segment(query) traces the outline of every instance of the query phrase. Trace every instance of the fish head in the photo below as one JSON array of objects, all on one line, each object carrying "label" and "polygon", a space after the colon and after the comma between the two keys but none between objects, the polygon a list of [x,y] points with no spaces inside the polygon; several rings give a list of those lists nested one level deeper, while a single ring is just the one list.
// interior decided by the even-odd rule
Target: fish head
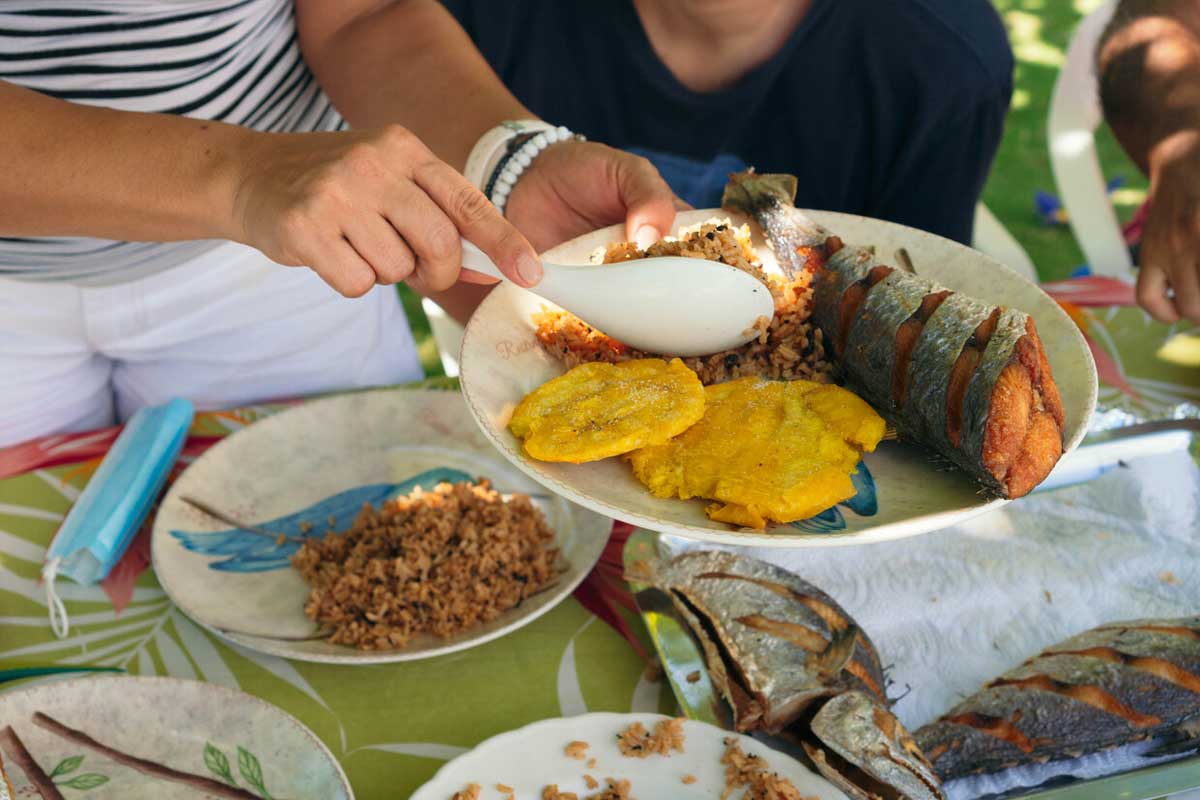
[{"label": "fish head", "polygon": [[940,779],[912,737],[895,716],[867,692],[848,691],[825,702],[805,721],[791,729],[790,733],[799,738],[804,749],[819,772],[855,800],[944,800]]}]

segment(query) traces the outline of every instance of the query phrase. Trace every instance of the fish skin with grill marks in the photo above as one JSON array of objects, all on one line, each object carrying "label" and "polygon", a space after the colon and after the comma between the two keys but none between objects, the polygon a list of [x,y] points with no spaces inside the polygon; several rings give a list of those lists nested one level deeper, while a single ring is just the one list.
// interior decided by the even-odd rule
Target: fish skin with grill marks
[{"label": "fish skin with grill marks", "polygon": [[1034,320],[1028,314],[960,294],[909,272],[879,263],[871,251],[843,243],[793,207],[795,183],[786,176],[756,174],[751,171],[731,176],[722,205],[755,217],[780,261],[795,261],[789,253],[801,241],[806,263],[813,272],[813,319],[831,348],[844,382],[895,427],[901,438],[921,443],[965,472],[997,496],[1015,498],[1029,493],[1048,475],[1063,453],[1064,410]]},{"label": "fish skin with grill marks", "polygon": [[668,594],[701,644],[714,685],[734,711],[735,726],[742,731],[760,729],[776,733],[801,715],[812,701],[850,689],[861,689],[886,704],[884,675],[875,647],[844,610],[833,599],[813,585],[774,565],[726,552],[705,551],[684,554],[654,567],[651,582]]},{"label": "fish skin with grill marks", "polygon": [[1200,616],[1179,619],[1137,620],[1103,625],[1064,641],[1001,676],[918,732],[915,738],[944,781],[973,774],[998,772],[1028,763],[1072,758],[1146,739],[1172,740],[1180,729],[1200,721]]}]

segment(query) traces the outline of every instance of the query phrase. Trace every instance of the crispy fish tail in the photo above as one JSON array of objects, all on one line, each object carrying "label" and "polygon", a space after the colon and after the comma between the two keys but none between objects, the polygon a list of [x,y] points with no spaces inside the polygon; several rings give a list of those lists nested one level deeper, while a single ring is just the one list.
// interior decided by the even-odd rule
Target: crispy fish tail
[{"label": "crispy fish tail", "polygon": [[824,245],[829,236],[829,232],[793,207],[798,182],[794,176],[783,174],[758,174],[751,170],[731,175],[722,199],[722,207],[741,212],[755,219],[767,234],[768,243],[774,251],[781,270],[790,279],[803,270],[815,271],[823,263],[825,252]]}]

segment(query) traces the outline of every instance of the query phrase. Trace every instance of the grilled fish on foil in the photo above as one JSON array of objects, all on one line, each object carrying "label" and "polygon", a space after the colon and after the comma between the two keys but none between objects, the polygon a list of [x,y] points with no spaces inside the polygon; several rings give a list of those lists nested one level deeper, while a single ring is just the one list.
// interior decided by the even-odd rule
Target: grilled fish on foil
[{"label": "grilled fish on foil", "polygon": [[1062,455],[1064,412],[1034,321],[1026,313],[977,300],[897,268],[880,264],[869,250],[844,244],[792,206],[796,180],[790,176],[745,174],[732,175],[722,205],[753,216],[763,229],[785,273],[802,267],[815,273],[813,318],[831,347],[846,382],[906,437],[932,448],[998,495],[1016,498],[1028,493],[1047,476]]},{"label": "grilled fish on foil", "polygon": [[1148,739],[1156,746],[1148,755],[1198,748],[1200,728],[1200,616],[1180,619],[1131,621],[1103,625],[1060,643],[998,678],[934,722],[918,730],[915,738],[944,781],[979,773],[993,773],[1028,764],[1074,758]]},{"label": "grilled fish on foil", "polygon": [[712,684],[730,706],[738,731],[761,731],[799,742],[820,772],[857,800],[940,800],[939,780],[909,735],[889,710],[882,667],[875,647],[844,609],[820,589],[775,565],[731,553],[708,551],[688,553],[651,565],[646,575],[637,576],[667,593],[699,643]]}]

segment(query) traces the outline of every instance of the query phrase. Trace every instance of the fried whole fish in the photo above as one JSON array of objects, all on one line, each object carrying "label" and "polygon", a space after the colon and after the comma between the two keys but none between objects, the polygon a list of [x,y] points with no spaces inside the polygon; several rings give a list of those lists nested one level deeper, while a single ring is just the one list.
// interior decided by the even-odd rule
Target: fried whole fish
[{"label": "fried whole fish", "polygon": [[1103,625],[1062,642],[994,680],[936,721],[916,731],[916,740],[944,781],[978,773],[992,773],[1031,763],[1078,757],[1145,739],[1154,739],[1166,744],[1182,740],[1195,747],[1193,731],[1200,719],[1200,616],[1180,619],[1140,620]]},{"label": "fried whole fish", "polygon": [[649,565],[647,573],[636,576],[667,593],[701,647],[711,682],[731,708],[738,731],[766,731],[800,744],[815,768],[855,800],[942,800],[939,780],[910,735],[890,711],[881,664],[875,646],[844,609],[820,589],[776,565],[731,553],[707,551],[686,553],[668,561]]},{"label": "fried whole fish", "polygon": [[668,594],[702,647],[713,684],[733,710],[735,726],[739,731],[762,730],[775,734],[801,716],[811,702],[853,688],[867,692],[886,704],[883,671],[874,645],[836,601],[816,587],[775,565],[726,552],[709,551],[687,553],[653,567],[649,582]]},{"label": "fried whole fish", "polygon": [[796,178],[784,175],[756,175],[752,171],[732,176],[723,200],[724,206],[753,216],[765,232],[785,272],[802,267],[815,273],[813,318],[831,347],[846,383],[895,426],[901,436],[932,448],[998,495],[1015,498],[1028,493],[1048,475],[1063,453],[1064,409],[1033,319],[1023,312],[976,300],[900,269],[880,264],[868,250],[844,244],[792,206]]}]

